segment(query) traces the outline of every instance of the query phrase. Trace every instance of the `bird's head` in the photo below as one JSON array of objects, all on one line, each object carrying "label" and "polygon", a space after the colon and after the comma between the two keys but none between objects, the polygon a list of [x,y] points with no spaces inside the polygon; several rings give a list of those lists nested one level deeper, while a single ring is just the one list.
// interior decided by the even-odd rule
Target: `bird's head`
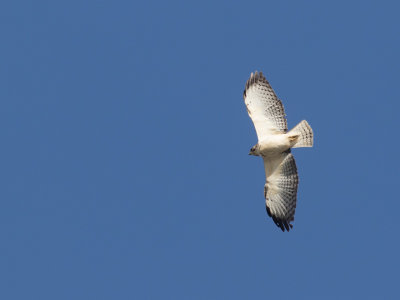
[{"label": "bird's head", "polygon": [[253,146],[250,150],[249,155],[251,155],[258,156],[259,154],[257,150],[258,150],[258,148],[256,144],[255,146]]}]

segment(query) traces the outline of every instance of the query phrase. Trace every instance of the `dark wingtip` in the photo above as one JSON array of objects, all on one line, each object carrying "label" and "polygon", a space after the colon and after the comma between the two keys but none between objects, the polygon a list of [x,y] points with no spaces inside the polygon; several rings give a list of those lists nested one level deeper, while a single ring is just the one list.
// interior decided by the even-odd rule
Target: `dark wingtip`
[{"label": "dark wingtip", "polygon": [[283,223],[285,227],[288,232],[290,231],[290,228],[288,222],[285,222]]},{"label": "dark wingtip", "polygon": [[261,81],[262,82],[266,82],[267,84],[267,81],[262,72],[261,71],[259,72],[256,70],[254,73],[252,72],[249,79],[247,80],[243,94],[244,99],[246,96],[246,91],[253,85]]},{"label": "dark wingtip", "polygon": [[273,221],[276,225],[278,227],[283,231],[281,232],[285,232],[285,230],[289,232],[293,227],[293,225],[289,223],[291,222],[280,218],[278,218],[272,214],[268,206],[266,204],[266,209],[268,216],[272,218]]},{"label": "dark wingtip", "polygon": [[271,212],[268,206],[266,206],[266,210],[269,217],[273,217],[272,216]]}]

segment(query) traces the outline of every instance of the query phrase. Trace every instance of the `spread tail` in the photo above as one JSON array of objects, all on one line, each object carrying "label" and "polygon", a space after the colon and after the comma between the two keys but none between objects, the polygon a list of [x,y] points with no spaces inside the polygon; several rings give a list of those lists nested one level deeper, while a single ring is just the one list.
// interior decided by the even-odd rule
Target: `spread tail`
[{"label": "spread tail", "polygon": [[313,145],[313,131],[312,129],[306,120],[303,120],[287,133],[289,135],[289,139],[294,142],[293,143],[292,148],[305,147],[312,147]]}]

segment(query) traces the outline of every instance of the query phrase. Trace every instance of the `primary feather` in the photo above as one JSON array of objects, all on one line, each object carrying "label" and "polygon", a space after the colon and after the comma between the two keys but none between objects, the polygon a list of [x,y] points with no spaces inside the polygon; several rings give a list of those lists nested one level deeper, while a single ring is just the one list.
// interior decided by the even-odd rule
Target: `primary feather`
[{"label": "primary feather", "polygon": [[282,102],[278,98],[268,82],[261,72],[259,73],[255,72],[255,74],[251,73],[251,78],[247,81],[244,95],[245,103],[250,117],[253,121],[257,134],[259,140],[261,140],[267,136],[276,132],[285,133],[287,132],[287,123]]}]

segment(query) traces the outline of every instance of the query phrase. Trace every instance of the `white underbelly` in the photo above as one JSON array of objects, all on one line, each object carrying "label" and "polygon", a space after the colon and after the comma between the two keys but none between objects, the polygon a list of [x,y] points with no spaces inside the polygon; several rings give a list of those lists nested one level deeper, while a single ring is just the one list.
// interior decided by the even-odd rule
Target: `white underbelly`
[{"label": "white underbelly", "polygon": [[285,134],[278,134],[276,135],[271,135],[269,136],[265,139],[260,142],[259,141],[261,155],[264,156],[268,156],[284,152],[285,151],[290,148],[290,143],[287,135]]}]

